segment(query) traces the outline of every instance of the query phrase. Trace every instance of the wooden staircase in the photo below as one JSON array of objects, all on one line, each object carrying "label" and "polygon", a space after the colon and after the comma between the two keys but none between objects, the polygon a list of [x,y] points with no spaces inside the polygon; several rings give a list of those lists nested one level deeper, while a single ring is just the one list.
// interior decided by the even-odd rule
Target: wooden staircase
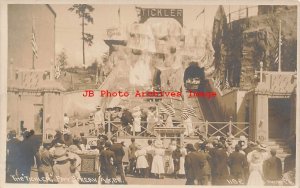
[{"label": "wooden staircase", "polygon": [[269,140],[262,143],[268,145],[268,146],[271,150],[272,148],[276,149],[277,153],[276,155],[283,161],[285,158],[286,157],[290,155],[291,153],[291,151],[286,141],[287,140],[281,139],[269,139]]}]

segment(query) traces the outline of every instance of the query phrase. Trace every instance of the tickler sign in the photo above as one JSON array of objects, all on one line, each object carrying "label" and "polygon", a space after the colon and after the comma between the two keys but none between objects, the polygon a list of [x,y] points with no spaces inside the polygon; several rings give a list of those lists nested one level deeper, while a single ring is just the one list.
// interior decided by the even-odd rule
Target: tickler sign
[{"label": "tickler sign", "polygon": [[142,23],[143,23],[150,18],[172,18],[176,20],[180,23],[181,26],[183,26],[183,9],[170,9],[152,8],[146,8],[136,7],[137,11],[138,11],[138,15],[140,18],[139,22]]}]

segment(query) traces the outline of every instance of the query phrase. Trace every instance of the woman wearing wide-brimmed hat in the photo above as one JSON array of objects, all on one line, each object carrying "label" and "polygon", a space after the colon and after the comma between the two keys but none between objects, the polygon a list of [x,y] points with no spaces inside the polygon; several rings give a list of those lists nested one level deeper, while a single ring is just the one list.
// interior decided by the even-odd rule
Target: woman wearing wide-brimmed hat
[{"label": "woman wearing wide-brimmed hat", "polygon": [[67,152],[63,145],[58,145],[55,147],[54,154],[54,158],[53,173],[54,181],[60,184],[67,184],[74,183],[78,183],[78,181],[73,178],[72,171],[73,170],[72,167],[71,163],[67,155]]},{"label": "woman wearing wide-brimmed hat", "polygon": [[151,173],[155,174],[157,178],[162,178],[162,174],[166,173],[165,172],[164,167],[163,157],[165,153],[165,149],[163,148],[163,144],[161,140],[156,140],[154,144],[154,155],[151,169]]},{"label": "woman wearing wide-brimmed hat", "polygon": [[249,164],[249,171],[250,175],[249,176],[247,185],[253,185],[262,186],[264,185],[263,174],[263,166],[264,158],[263,154],[259,151],[258,150],[254,150],[247,155],[247,159]]}]

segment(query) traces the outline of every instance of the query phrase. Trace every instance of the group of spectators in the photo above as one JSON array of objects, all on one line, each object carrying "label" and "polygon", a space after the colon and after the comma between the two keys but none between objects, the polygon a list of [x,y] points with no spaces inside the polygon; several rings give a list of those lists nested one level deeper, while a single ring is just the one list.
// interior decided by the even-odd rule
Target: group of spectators
[{"label": "group of spectators", "polygon": [[268,146],[257,142],[256,143],[249,141],[242,135],[238,141],[232,137],[224,138],[226,137],[220,137],[217,139],[212,139],[208,140],[202,139],[202,141],[194,144],[186,144],[187,155],[185,157],[185,163],[184,163],[187,181],[186,182],[187,185],[192,185],[196,183],[202,185],[255,185],[259,186],[266,185],[272,185],[293,184],[291,178],[283,175],[283,173],[295,171],[295,148],[291,148],[293,154],[284,160],[284,169],[283,171],[282,160],[276,156],[276,149],[267,147]]},{"label": "group of spectators", "polygon": [[[11,183],[28,183],[32,182],[39,183],[77,183],[81,182],[81,177],[79,171],[80,171],[81,159],[78,154],[78,151],[82,151],[86,149],[82,143],[82,139],[78,137],[73,138],[70,132],[64,133],[61,131],[57,130],[56,134],[52,140],[47,140],[41,143],[41,138],[33,133],[35,131],[23,131],[21,139],[17,138],[16,131],[12,130],[8,134],[6,154],[7,154],[6,161],[6,182]],[[33,166],[37,166],[37,177],[33,177],[32,174]]]},{"label": "group of spectators", "polygon": [[[83,134],[80,136],[74,136],[69,132],[57,130],[54,137],[51,141],[45,141],[41,144],[40,140],[33,130],[22,132],[23,139],[16,138],[16,131],[10,131],[8,135],[7,144],[6,177],[6,182],[21,183],[28,183],[32,181],[38,181],[38,183],[83,183],[87,180],[80,175],[81,164],[82,158],[79,156],[87,151],[93,154],[99,156],[99,178],[92,183],[99,182],[103,184],[127,184],[126,177],[130,175],[141,178],[162,178],[166,177],[179,178],[186,178],[186,184],[189,185],[197,184],[202,185],[276,185],[281,184],[292,185],[295,181],[291,177],[295,169],[295,144],[291,145],[292,154],[284,160],[284,166],[282,166],[282,160],[277,157],[275,149],[271,149],[262,143],[248,141],[246,137],[242,136],[239,138],[227,137],[213,137],[205,139],[201,135],[196,143],[185,143],[181,140],[173,140],[166,146],[166,141],[158,139],[149,139],[146,144],[138,143],[133,137],[129,146],[122,142],[118,143],[116,137],[109,138],[104,134],[99,134],[95,143],[89,145]],[[32,169],[36,165],[38,172],[38,177],[31,177]],[[291,176],[284,176],[288,174]]]}]

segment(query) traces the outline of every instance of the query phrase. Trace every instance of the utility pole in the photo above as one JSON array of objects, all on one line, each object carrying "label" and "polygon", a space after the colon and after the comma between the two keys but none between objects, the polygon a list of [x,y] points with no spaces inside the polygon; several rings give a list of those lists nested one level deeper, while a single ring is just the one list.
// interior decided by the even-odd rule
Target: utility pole
[{"label": "utility pole", "polygon": [[281,20],[279,20],[279,45],[278,60],[278,72],[281,72],[281,43],[282,45],[281,39],[282,41],[281,36]]}]

